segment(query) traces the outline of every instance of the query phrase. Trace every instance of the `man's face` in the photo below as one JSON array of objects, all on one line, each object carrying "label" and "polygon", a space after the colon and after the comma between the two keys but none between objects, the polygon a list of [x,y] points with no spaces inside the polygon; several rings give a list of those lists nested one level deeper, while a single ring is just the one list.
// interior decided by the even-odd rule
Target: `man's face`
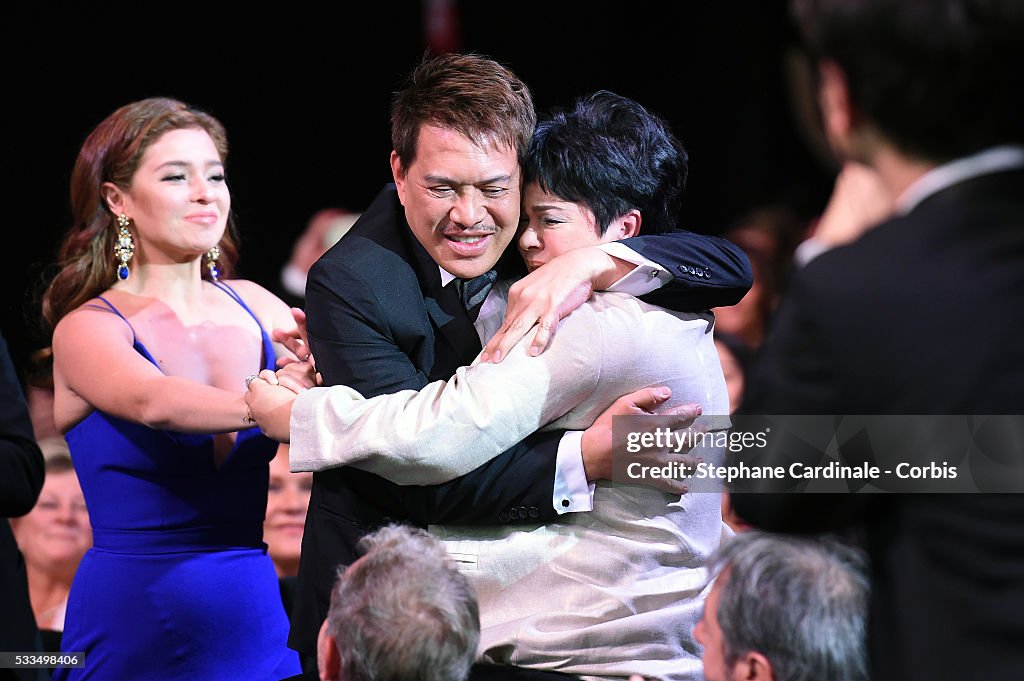
[{"label": "man's face", "polygon": [[694,628],[694,635],[696,639],[703,647],[703,654],[702,659],[706,681],[728,681],[732,678],[730,674],[731,670],[726,663],[724,655],[724,637],[717,618],[717,612],[721,590],[727,575],[723,574],[717,578],[705,602],[702,618]]},{"label": "man's face", "polygon": [[520,172],[516,151],[506,146],[479,146],[461,134],[444,128],[426,125],[419,130],[416,157],[408,168],[403,167],[396,153],[392,151],[391,164],[400,199],[412,232],[438,265],[450,273],[463,278],[475,277],[491,269],[515,235],[518,224],[520,205]]}]

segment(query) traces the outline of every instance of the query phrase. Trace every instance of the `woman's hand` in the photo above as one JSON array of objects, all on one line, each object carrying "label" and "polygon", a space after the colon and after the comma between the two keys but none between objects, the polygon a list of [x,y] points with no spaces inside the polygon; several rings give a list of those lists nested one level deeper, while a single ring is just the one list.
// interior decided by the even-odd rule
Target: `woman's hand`
[{"label": "woman's hand", "polygon": [[483,349],[481,361],[500,362],[517,343],[532,329],[537,329],[531,341],[529,354],[538,355],[546,349],[553,338],[559,321],[583,304],[595,290],[605,289],[633,269],[635,265],[615,258],[597,247],[582,247],[563,253],[516,282],[510,289],[504,324]]}]

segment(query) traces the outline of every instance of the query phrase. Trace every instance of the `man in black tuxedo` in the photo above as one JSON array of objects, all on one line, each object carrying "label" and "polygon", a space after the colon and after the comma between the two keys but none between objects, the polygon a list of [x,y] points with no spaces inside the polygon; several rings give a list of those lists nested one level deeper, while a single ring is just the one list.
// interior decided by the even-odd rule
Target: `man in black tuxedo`
[{"label": "man in black tuxedo", "polygon": [[[342,240],[319,260],[310,271],[306,291],[309,343],[325,385],[347,384],[367,397],[422,387],[431,381],[450,378],[458,367],[470,364],[494,329],[475,328],[476,313],[489,304],[487,289],[497,276],[514,276],[522,265],[515,253],[501,257],[517,230],[520,205],[520,166],[536,122],[530,90],[501,64],[477,55],[444,55],[421,63],[392,103],[392,165],[395,183],[386,187]],[[337,570],[358,558],[357,540],[388,522],[490,525],[551,520],[560,513],[588,509],[587,462],[611,455],[608,433],[539,433],[461,479],[431,487],[399,487],[369,473],[343,468],[316,473],[305,531],[290,646],[312,656]],[[502,329],[515,335],[540,322],[535,343],[540,351],[559,317],[588,297],[591,288],[643,293],[666,283],[656,294],[656,304],[695,310],[736,303],[750,286],[750,266],[740,249],[720,239],[681,232],[630,240],[608,249],[580,249],[546,272],[520,282],[519,290],[543,289],[552,299],[550,309],[525,306]]]},{"label": "man in black tuxedo", "polygon": [[[1024,326],[1024,155],[1022,121],[1024,13],[1019,2],[960,0],[930,2],[810,0],[796,3],[796,16],[818,68],[818,96],[828,138],[841,157],[871,165],[895,200],[895,214],[851,244],[823,253],[796,274],[753,372],[742,411],[749,414],[910,415],[1024,414],[1024,346],[1017,331]],[[977,494],[733,495],[734,510],[746,521],[769,530],[812,532],[838,529],[865,538],[872,561],[872,605],[868,632],[875,680],[1015,678],[1024,665],[1024,495]]]},{"label": "man in black tuxedo", "polygon": [[[3,615],[0,619],[0,652],[42,652],[42,647],[29,598],[24,561],[6,518],[24,515],[32,509],[41,490],[44,478],[44,461],[42,453],[36,444],[22,386],[12,362],[5,339],[0,335],[0,458],[0,593],[4,602]],[[0,669],[0,679],[24,680],[46,678],[43,671],[35,669]]]}]

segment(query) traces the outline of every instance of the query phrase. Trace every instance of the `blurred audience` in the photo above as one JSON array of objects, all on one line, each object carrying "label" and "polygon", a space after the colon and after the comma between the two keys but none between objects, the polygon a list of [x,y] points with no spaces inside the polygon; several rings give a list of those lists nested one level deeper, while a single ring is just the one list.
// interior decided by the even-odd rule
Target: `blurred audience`
[{"label": "blurred audience", "polygon": [[59,651],[59,635],[52,635],[63,631],[68,596],[75,573],[82,558],[92,544],[92,531],[81,487],[69,456],[60,452],[47,457],[45,465],[45,479],[37,502],[29,514],[11,521],[16,540],[25,560],[31,604],[38,627],[43,634],[44,649]]},{"label": "blurred audience", "polygon": [[741,341],[748,348],[743,354],[754,351],[760,347],[781,294],[786,287],[795,246],[803,236],[804,226],[793,210],[783,205],[768,205],[753,208],[722,234],[725,238],[739,246],[749,258],[753,272],[753,285],[744,297],[735,305],[715,308],[716,332],[730,335]]},{"label": "blurred audience", "polygon": [[266,514],[264,524],[264,540],[278,576],[283,604],[290,617],[297,577],[303,533],[312,485],[312,473],[305,472],[293,473],[289,470],[288,447],[281,447],[269,466],[269,482]]},{"label": "blurred audience", "polygon": [[361,215],[341,208],[331,207],[318,210],[309,220],[304,231],[294,243],[291,256],[282,269],[277,294],[292,307],[304,307],[306,279],[310,267],[347,232]]},{"label": "blurred audience", "polygon": [[288,449],[282,447],[270,463],[268,499],[264,530],[264,541],[279,577],[294,577],[298,571],[301,543],[312,483],[312,473],[301,472],[293,474],[289,469]]},{"label": "blurred audience", "polygon": [[[738,320],[742,315],[733,315],[729,312],[730,308],[717,308],[714,340],[726,382],[730,407],[729,414],[735,414],[741,405],[747,380],[746,376],[755,350],[745,339],[735,333],[720,330],[718,322],[721,316],[726,316],[727,324],[731,320]],[[722,492],[722,519],[735,533],[750,527],[735,514],[730,501],[728,489]],[[758,286],[755,268],[755,287]],[[751,257],[752,265],[756,258]]]},{"label": "blurred audience", "polygon": [[423,530],[406,526],[390,525],[364,537],[360,543],[366,553],[340,573],[331,595],[328,616],[321,628],[318,643],[319,672],[321,681],[360,681],[383,680],[422,681],[460,681],[466,679],[475,657],[480,633],[478,607],[473,590],[439,541]]},{"label": "blurred audience", "polygon": [[714,342],[717,349],[724,374],[729,398],[730,414],[735,413],[741,404],[745,387],[746,374],[751,360],[752,350],[742,339],[734,334],[720,331],[716,328],[714,332]]},{"label": "blurred audience", "polygon": [[869,229],[889,216],[893,210],[893,198],[874,169],[862,163],[847,161],[837,174],[829,200],[821,214],[809,222],[800,218],[794,210],[780,203],[755,207],[742,216],[723,236],[743,249],[750,260],[755,279],[750,290],[736,305],[716,308],[716,334],[729,338],[729,349],[736,355],[740,342],[744,347],[738,350],[744,365],[763,343],[770,327],[772,318],[782,296],[786,292],[793,268],[805,265],[826,250],[852,242]]},{"label": "blurred audience", "polygon": [[55,423],[54,414],[54,389],[52,367],[52,349],[45,348],[32,353],[25,387],[29,413],[35,438],[45,458],[58,454],[70,456],[70,451],[66,441]]},{"label": "blurred audience", "polygon": [[705,604],[704,615],[693,632],[703,647],[705,681],[868,681],[866,646],[866,614],[869,591],[865,557],[859,550],[829,539],[815,540],[763,533],[751,530],[726,541],[711,561],[717,578]]}]

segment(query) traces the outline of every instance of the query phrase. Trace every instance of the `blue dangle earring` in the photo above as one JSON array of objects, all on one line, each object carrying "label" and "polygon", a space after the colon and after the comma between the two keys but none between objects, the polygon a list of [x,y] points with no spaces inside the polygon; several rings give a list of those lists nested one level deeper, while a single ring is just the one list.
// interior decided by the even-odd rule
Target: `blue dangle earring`
[{"label": "blue dangle earring", "polygon": [[211,280],[215,282],[219,280],[220,272],[217,260],[220,256],[220,251],[218,246],[215,246],[206,253],[206,264]]},{"label": "blue dangle earring", "polygon": [[135,246],[132,235],[128,228],[130,221],[126,214],[122,213],[117,217],[118,232],[117,237],[115,242],[114,253],[119,262],[117,270],[117,278],[121,281],[127,280],[130,276],[130,272],[128,264],[131,260],[134,254]]}]

